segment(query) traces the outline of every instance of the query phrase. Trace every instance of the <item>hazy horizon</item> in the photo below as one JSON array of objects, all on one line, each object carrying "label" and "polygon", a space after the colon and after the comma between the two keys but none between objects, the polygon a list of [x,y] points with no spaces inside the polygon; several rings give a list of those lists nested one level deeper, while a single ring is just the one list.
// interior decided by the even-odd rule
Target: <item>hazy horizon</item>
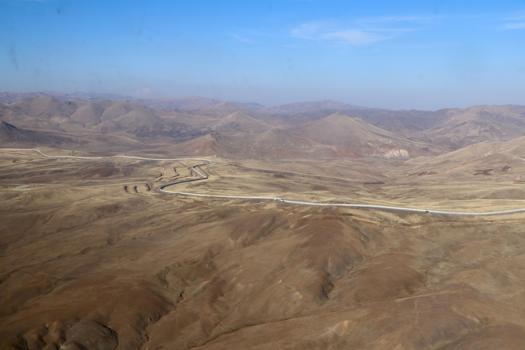
[{"label": "hazy horizon", "polygon": [[269,105],[306,101],[333,100],[355,105],[394,109],[434,109],[489,104],[525,104],[522,93],[525,89],[525,5],[523,1],[479,2],[462,5],[452,1],[401,1],[394,4],[384,1],[372,4],[309,0],[267,1],[255,3],[232,1],[213,2],[209,1],[177,2],[157,1],[141,7],[140,2],[120,1],[105,2],[101,1],[79,2],[63,0],[0,0],[0,37],[3,53],[0,57],[0,90],[23,92],[41,91],[103,93],[144,98],[172,98],[195,96],[240,102],[253,102]]},{"label": "hazy horizon", "polygon": [[42,90],[36,91],[29,91],[0,90],[0,94],[5,93],[9,94],[36,95],[40,94],[58,97],[63,96],[69,96],[81,99],[88,98],[114,100],[145,101],[153,101],[166,102],[178,100],[193,99],[215,100],[218,102],[224,102],[251,105],[249,104],[258,105],[264,108],[270,108],[296,104],[321,103],[325,102],[330,103],[339,103],[358,108],[375,109],[381,109],[395,111],[411,110],[428,111],[436,111],[450,109],[462,109],[483,106],[525,106],[525,104],[508,103],[506,104],[491,104],[489,103],[457,105],[445,105],[435,108],[399,107],[394,107],[375,105],[363,105],[352,103],[352,101],[347,101],[327,98],[323,99],[297,100],[286,101],[279,103],[264,103],[259,101],[249,100],[244,100],[224,99],[208,96],[189,95],[167,96],[153,96],[149,97],[126,95],[110,92],[106,93],[98,92],[72,91],[46,91]]}]

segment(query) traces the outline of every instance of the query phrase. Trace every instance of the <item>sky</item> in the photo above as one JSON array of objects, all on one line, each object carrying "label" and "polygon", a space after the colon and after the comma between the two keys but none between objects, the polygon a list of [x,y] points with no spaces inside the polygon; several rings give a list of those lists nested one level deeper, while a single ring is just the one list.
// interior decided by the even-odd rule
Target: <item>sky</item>
[{"label": "sky", "polygon": [[201,96],[243,102],[257,102],[270,105],[299,101],[328,99],[372,107],[433,109],[481,104],[525,104],[525,0],[473,1],[444,0],[436,1],[412,0],[384,1],[344,0],[276,0],[272,1],[194,0],[0,0],[0,90],[21,92],[35,91],[107,93],[145,98],[169,98],[189,96]]}]

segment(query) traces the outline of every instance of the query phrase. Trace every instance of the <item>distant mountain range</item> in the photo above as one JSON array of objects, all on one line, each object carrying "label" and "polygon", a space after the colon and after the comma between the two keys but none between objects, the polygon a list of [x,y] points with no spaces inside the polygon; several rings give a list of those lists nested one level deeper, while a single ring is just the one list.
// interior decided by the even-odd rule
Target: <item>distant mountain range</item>
[{"label": "distant mountain range", "polygon": [[478,106],[461,109],[445,109],[437,111],[391,110],[355,106],[333,101],[307,102],[268,107],[257,104],[236,103],[197,97],[163,100],[133,99],[102,95],[92,96],[77,94],[71,95],[0,93],[0,142],[2,146],[16,144],[55,146],[60,144],[72,147],[81,144],[84,149],[94,151],[109,150],[143,149],[195,155],[214,155],[233,158],[334,158],[379,157],[387,159],[407,159],[422,155],[433,155],[457,150],[463,147],[482,142],[499,142],[512,140],[525,135],[525,106]]}]

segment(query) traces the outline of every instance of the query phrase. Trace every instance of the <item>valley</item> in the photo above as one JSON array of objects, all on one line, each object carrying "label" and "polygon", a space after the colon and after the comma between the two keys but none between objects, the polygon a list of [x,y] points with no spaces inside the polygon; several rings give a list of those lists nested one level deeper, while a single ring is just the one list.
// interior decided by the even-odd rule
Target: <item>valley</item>
[{"label": "valley", "polygon": [[[450,135],[436,142],[429,137],[451,112],[407,113],[383,123],[384,111],[369,111],[359,117],[328,109],[335,105],[323,103],[321,111],[310,111],[311,105],[268,108],[190,100],[175,105],[112,101],[92,102],[39,95],[12,98],[1,106],[3,124],[0,129],[0,286],[0,349],[227,349],[238,348],[332,349],[354,348],[379,349],[521,349],[525,344],[525,311],[521,305],[525,291],[523,223],[525,219],[525,138],[516,134],[490,132],[494,117],[476,116],[484,131],[457,141],[457,136],[440,127],[438,132]],[[519,113],[520,108],[496,108],[499,113]],[[517,131],[520,124],[512,121],[509,127]]]},{"label": "valley", "polygon": [[525,16],[525,0],[479,1],[411,1],[274,0],[254,1],[0,0],[0,350],[525,350]]}]

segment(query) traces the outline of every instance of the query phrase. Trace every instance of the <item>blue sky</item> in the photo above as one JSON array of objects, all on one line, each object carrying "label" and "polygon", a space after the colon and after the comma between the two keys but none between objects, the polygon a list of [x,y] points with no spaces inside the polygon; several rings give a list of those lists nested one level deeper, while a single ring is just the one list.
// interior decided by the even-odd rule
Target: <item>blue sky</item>
[{"label": "blue sky", "polygon": [[434,108],[480,104],[525,104],[525,0],[505,1],[423,1],[283,0],[267,1],[175,0],[171,1],[105,0],[0,0],[0,90],[19,91],[94,92],[150,97],[204,96],[239,101],[250,101],[273,104],[305,100],[332,99],[368,106],[396,108]]}]

